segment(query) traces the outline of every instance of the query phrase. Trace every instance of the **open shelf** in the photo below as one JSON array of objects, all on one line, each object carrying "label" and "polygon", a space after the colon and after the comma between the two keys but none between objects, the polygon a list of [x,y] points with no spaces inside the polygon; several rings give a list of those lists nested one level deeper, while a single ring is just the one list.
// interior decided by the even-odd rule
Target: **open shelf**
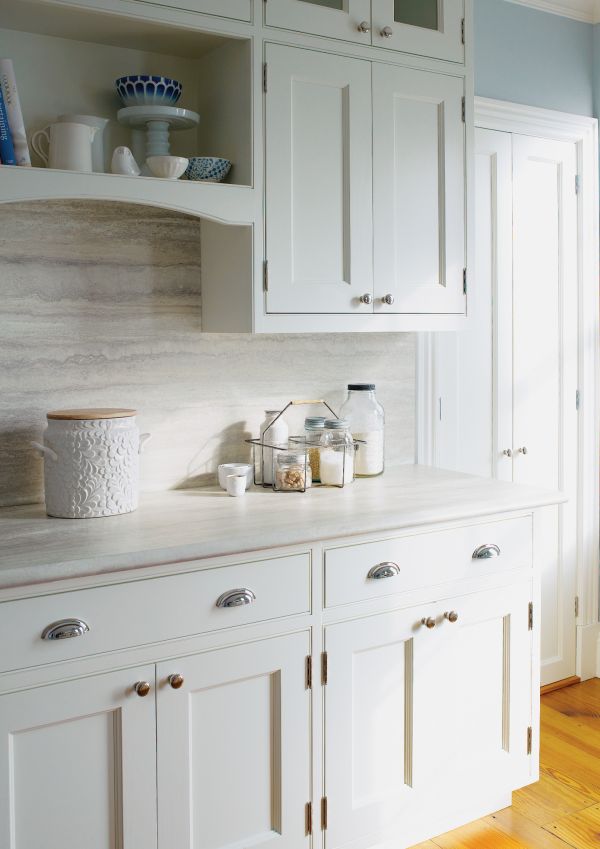
[{"label": "open shelf", "polygon": [[[113,149],[121,144],[132,148],[141,166],[145,157],[144,133],[118,124],[117,111],[123,106],[115,91],[114,80],[123,75],[143,73],[163,75],[182,81],[183,93],[178,105],[200,113],[200,126],[171,133],[171,154],[181,156],[223,156],[234,163],[225,183],[220,184],[127,177],[105,174],[83,174],[42,168],[43,162],[31,151],[34,169],[0,167],[0,201],[57,197],[98,197],[168,206],[197,214],[207,213],[213,202],[213,220],[249,221],[245,214],[251,204],[253,177],[252,131],[252,47],[250,39],[215,34],[172,25],[33,0],[6,0],[2,4],[0,55],[13,60],[28,137],[66,113],[102,116],[110,120],[104,132],[104,168],[108,172]],[[242,206],[234,218],[222,217],[238,198]]]}]

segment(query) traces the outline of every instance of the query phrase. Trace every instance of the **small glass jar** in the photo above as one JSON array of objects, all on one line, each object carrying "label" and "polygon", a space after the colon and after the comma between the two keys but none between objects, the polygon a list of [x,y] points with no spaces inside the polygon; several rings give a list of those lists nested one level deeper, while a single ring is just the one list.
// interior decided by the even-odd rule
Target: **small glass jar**
[{"label": "small glass jar", "polygon": [[357,441],[357,450],[355,460],[355,476],[360,477],[367,477],[381,475],[384,470],[384,434],[385,420],[383,407],[377,401],[375,395],[375,384],[348,384],[348,397],[339,414],[348,420],[353,438]]},{"label": "small glass jar", "polygon": [[347,420],[341,419],[325,420],[324,430],[321,440],[320,463],[320,480],[323,485],[341,487],[350,483],[354,480],[354,456],[355,452],[353,438],[349,431],[349,424]]},{"label": "small glass jar", "polygon": [[307,417],[305,420],[305,440],[308,457],[312,472],[312,477],[313,483],[320,482],[320,448],[322,436],[324,431],[325,417]]},{"label": "small glass jar", "polygon": [[312,474],[306,451],[293,451],[275,451],[273,479],[273,490],[278,491],[290,491],[303,492],[312,486]]}]

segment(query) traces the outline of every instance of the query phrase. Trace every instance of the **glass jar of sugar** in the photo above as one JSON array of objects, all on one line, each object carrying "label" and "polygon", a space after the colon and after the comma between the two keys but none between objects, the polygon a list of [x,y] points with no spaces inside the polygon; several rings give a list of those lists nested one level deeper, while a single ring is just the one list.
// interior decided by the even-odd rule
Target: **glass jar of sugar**
[{"label": "glass jar of sugar", "polygon": [[380,475],[384,470],[384,441],[385,417],[383,408],[378,402],[375,396],[375,384],[357,384],[348,384],[348,398],[341,409],[340,416],[348,420],[353,438],[358,441],[358,446],[355,459],[355,476],[360,477],[366,477]]},{"label": "glass jar of sugar", "polygon": [[350,483],[354,480],[354,458],[355,452],[353,438],[349,431],[349,423],[344,419],[325,420],[323,434],[321,439],[320,460],[320,480],[323,485],[341,487]]},{"label": "glass jar of sugar", "polygon": [[313,482],[320,482],[320,451],[321,439],[324,432],[325,417],[314,416],[305,418],[305,442],[309,460],[312,471],[312,478]]}]

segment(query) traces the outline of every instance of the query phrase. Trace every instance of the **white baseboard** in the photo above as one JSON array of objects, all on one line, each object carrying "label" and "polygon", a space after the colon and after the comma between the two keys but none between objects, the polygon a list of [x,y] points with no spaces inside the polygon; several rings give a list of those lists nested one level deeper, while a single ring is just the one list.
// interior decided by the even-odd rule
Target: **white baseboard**
[{"label": "white baseboard", "polygon": [[596,623],[590,625],[577,627],[577,675],[584,681],[596,677],[600,677],[600,624]]}]

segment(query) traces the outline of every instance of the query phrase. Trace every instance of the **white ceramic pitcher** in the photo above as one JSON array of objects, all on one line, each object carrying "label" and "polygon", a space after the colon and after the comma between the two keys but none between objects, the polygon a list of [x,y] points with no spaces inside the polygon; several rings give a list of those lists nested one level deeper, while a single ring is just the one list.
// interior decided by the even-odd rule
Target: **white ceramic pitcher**
[{"label": "white ceramic pitcher", "polygon": [[73,122],[58,122],[34,133],[31,139],[31,144],[34,150],[49,168],[85,172],[92,172],[92,143],[99,127]]}]

